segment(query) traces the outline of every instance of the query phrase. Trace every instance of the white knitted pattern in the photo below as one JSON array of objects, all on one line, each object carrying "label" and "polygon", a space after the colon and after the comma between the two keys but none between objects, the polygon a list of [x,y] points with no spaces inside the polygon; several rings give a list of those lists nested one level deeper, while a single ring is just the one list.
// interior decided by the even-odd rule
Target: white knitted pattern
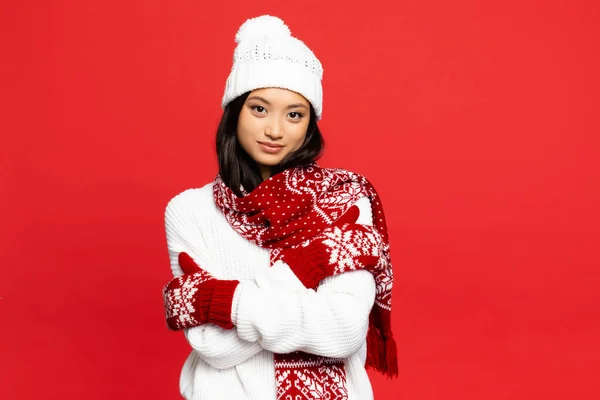
[{"label": "white knitted pattern", "polygon": [[[278,384],[277,400],[290,400],[287,395],[290,391],[290,386],[294,384],[303,388],[302,398],[294,397],[294,400],[344,400],[348,399],[348,392],[346,388],[346,381],[344,368],[336,365],[331,366],[326,364],[326,359],[321,358],[319,363],[304,363],[307,365],[301,365],[301,363],[293,363],[289,365],[285,363],[277,363],[277,366],[287,368],[284,373],[277,376]],[[325,389],[324,384],[328,384],[329,390]],[[315,373],[314,367],[318,367],[318,373]],[[298,367],[304,367],[307,369],[298,369]]]},{"label": "white knitted pattern", "polygon": [[274,87],[288,89],[303,95],[312,105],[315,110],[317,121],[322,117],[322,85],[323,67],[312,51],[300,40],[290,35],[289,30],[279,18],[268,16],[261,16],[247,21],[241,26],[236,37],[238,44],[234,52],[232,69],[226,81],[225,90],[222,100],[223,110],[228,103],[244,93],[260,88]]},{"label": "white knitted pattern", "polygon": [[173,289],[169,289],[170,284],[165,285],[163,289],[163,300],[167,311],[166,318],[176,318],[173,322],[177,327],[178,330],[186,326],[199,324],[193,314],[196,310],[192,301],[195,294],[198,290],[198,285],[209,280],[214,279],[206,271],[202,270],[193,274],[180,276],[175,278],[178,287]]},{"label": "white knitted pattern", "polygon": [[[285,263],[281,261],[270,267],[269,251],[253,244],[234,231],[214,203],[211,183],[200,189],[187,190],[174,197],[168,204],[165,214],[165,225],[172,272],[176,277],[182,274],[178,262],[178,253],[185,251],[214,277],[220,279],[237,279],[241,281],[235,294],[232,315],[236,328],[227,331],[211,323],[184,330],[192,351],[182,369],[180,380],[180,391],[185,399],[277,399],[273,352],[284,353],[303,351],[343,360],[345,373],[347,394],[349,400],[372,400],[372,389],[364,365],[366,357],[366,336],[369,312],[375,297],[375,284],[372,274],[366,271],[349,272],[325,279],[316,291],[306,289]],[[372,224],[371,206],[367,198],[357,201],[360,211],[359,223]],[[332,381],[341,376],[330,368]]]}]

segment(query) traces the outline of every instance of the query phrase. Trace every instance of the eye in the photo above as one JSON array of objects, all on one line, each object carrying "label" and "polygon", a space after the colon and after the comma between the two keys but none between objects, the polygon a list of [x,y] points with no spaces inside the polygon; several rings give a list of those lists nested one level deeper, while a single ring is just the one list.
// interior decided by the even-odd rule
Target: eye
[{"label": "eye", "polygon": [[291,112],[288,114],[292,119],[296,119],[298,120],[303,118],[303,114],[302,114],[298,112]]},{"label": "eye", "polygon": [[263,106],[258,105],[254,105],[250,107],[252,110],[257,112],[261,114],[267,111],[266,110]]}]

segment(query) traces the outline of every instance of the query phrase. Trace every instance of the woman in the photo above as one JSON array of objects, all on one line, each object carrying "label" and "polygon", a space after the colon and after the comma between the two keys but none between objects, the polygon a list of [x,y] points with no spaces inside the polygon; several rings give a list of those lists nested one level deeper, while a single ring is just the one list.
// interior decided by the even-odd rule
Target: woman
[{"label": "woman", "polygon": [[180,375],[180,392],[186,399],[371,399],[373,395],[365,364],[392,376],[397,373],[396,354],[390,323],[392,273],[384,214],[376,191],[364,177],[346,170],[322,168],[316,164],[324,143],[317,122],[322,115],[321,63],[304,43],[293,37],[284,22],[275,17],[263,16],[247,20],[237,32],[233,67],[227,81],[222,104],[224,111],[217,134],[219,173],[214,181],[201,188],[185,190],[169,201],[164,217],[173,278],[163,289],[168,328],[183,331],[192,349]]}]

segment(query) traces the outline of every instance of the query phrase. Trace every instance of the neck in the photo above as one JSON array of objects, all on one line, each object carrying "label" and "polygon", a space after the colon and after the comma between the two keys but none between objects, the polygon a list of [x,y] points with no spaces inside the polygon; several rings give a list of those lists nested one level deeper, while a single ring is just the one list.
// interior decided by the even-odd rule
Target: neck
[{"label": "neck", "polygon": [[263,181],[267,179],[271,176],[271,167],[262,165],[259,166],[259,167],[262,179],[263,179]]}]

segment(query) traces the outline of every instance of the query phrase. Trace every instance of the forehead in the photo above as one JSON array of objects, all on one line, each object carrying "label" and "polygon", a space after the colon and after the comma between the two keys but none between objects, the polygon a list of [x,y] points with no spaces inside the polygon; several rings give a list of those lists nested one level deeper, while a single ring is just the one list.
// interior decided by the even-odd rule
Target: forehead
[{"label": "forehead", "polygon": [[300,103],[308,106],[309,103],[308,100],[298,93],[287,89],[281,88],[261,88],[252,91],[248,97],[256,96],[264,99],[271,103],[278,104],[283,104]]}]

